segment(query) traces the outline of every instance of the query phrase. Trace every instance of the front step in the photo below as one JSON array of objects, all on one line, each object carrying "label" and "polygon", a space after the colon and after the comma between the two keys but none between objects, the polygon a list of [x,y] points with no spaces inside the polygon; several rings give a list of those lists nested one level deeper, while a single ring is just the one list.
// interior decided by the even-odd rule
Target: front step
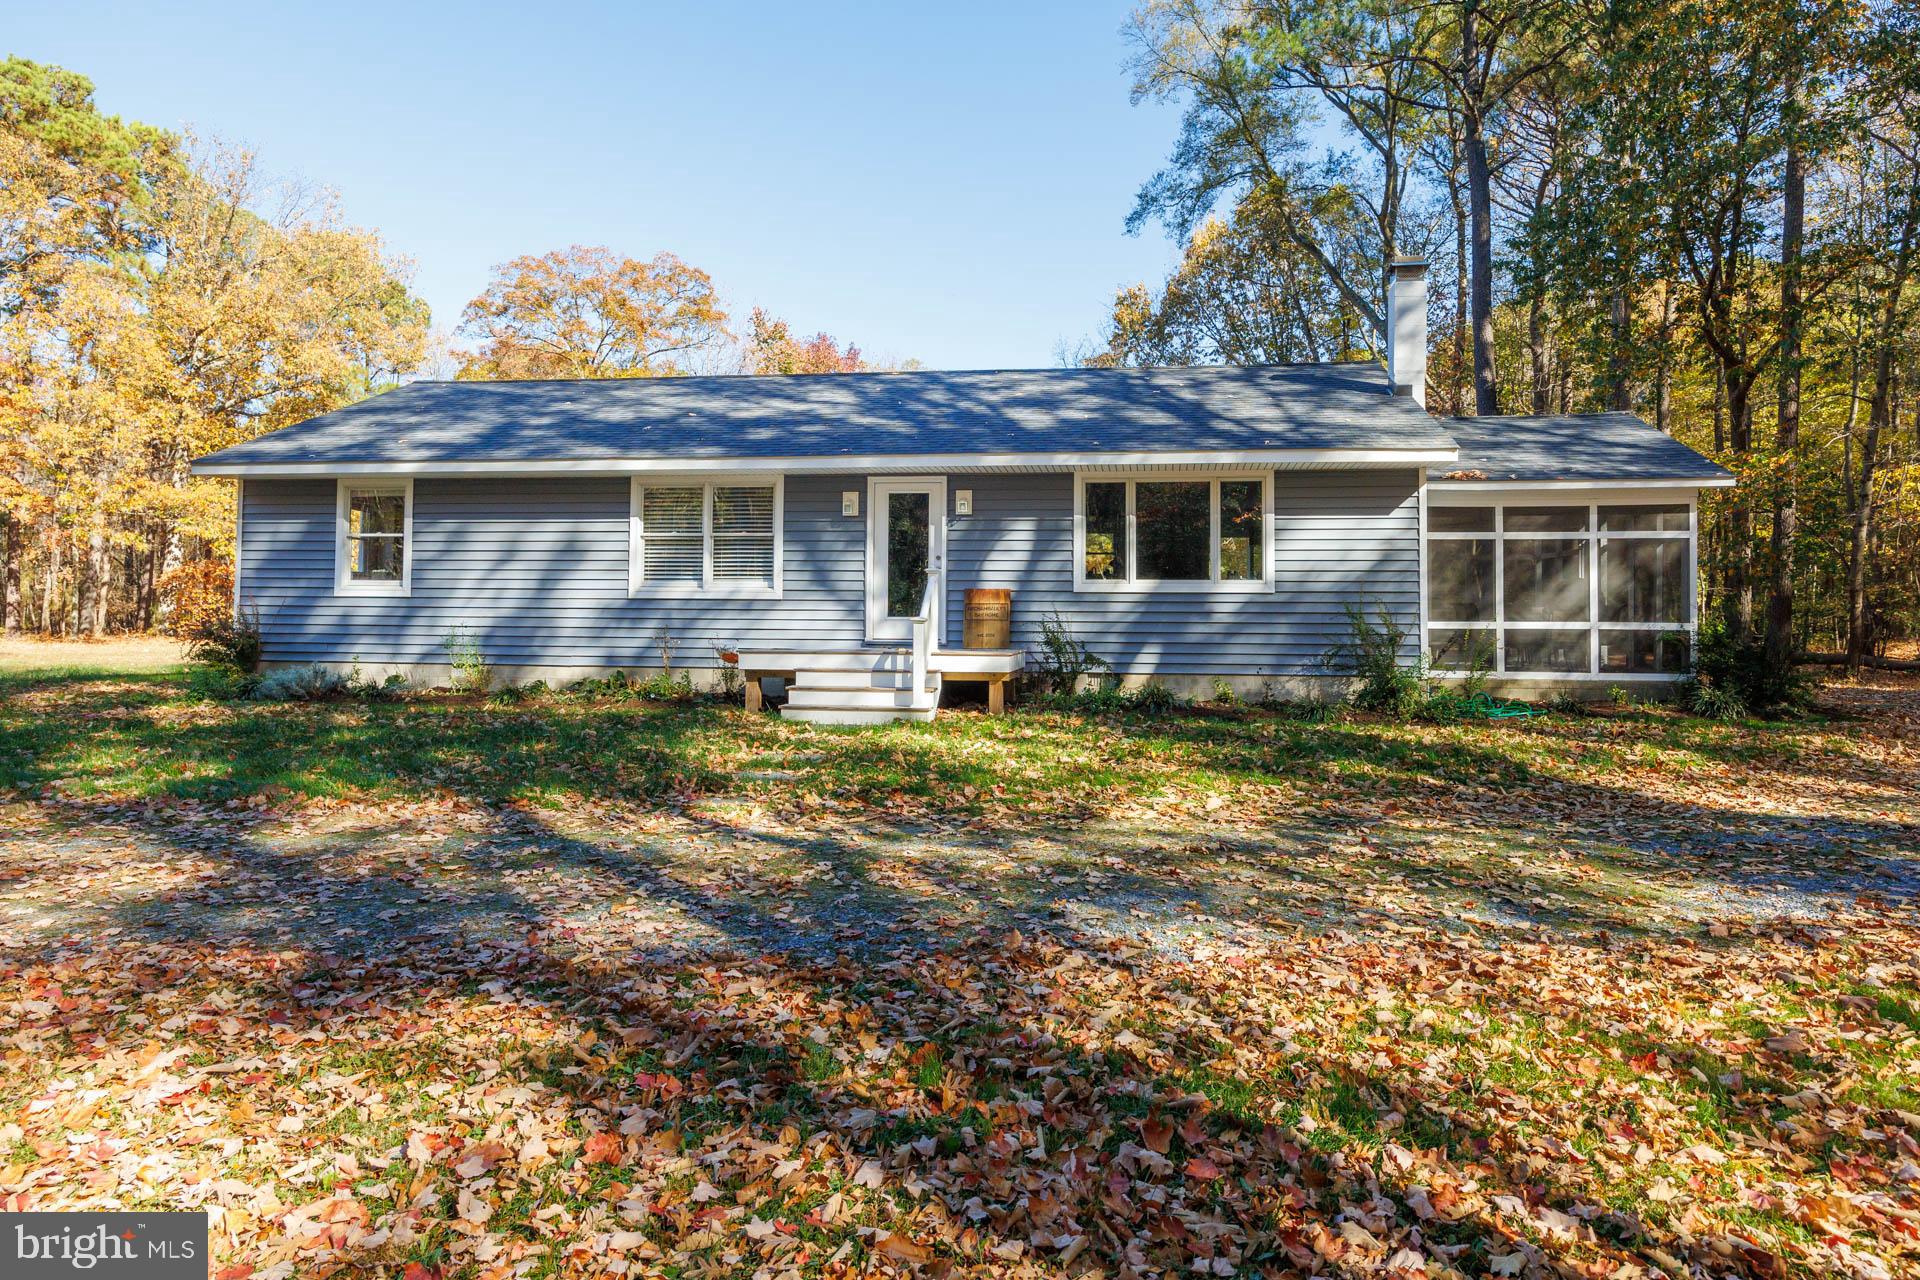
[{"label": "front step", "polygon": [[833,652],[796,665],[782,714],[785,719],[825,725],[866,725],[902,720],[926,722],[935,718],[941,683],[939,674],[930,672],[926,688],[917,691],[912,688],[911,651],[886,649],[867,651],[857,656]]},{"label": "front step", "polygon": [[904,688],[882,687],[833,687],[823,688],[797,684],[789,688],[786,706],[796,708],[828,708],[913,709],[914,701],[911,690]]},{"label": "front step", "polygon": [[829,690],[881,688],[906,690],[910,685],[911,671],[883,669],[864,670],[806,669],[796,672],[792,687],[816,690]]},{"label": "front step", "polygon": [[935,719],[935,708],[871,708],[840,706],[796,707],[790,702],[780,711],[784,719],[823,725],[873,725],[904,721],[925,723]]}]

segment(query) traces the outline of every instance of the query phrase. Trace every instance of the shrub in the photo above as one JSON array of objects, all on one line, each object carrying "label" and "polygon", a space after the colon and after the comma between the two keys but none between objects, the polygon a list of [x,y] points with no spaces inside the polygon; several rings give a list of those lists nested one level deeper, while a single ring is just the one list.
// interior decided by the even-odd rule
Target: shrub
[{"label": "shrub", "polygon": [[1163,715],[1171,712],[1179,706],[1181,700],[1168,688],[1155,682],[1149,682],[1123,696],[1129,708],[1147,715]]},{"label": "shrub", "polygon": [[1157,683],[1150,682],[1135,689],[1125,690],[1109,685],[1076,690],[1066,689],[1045,695],[1039,699],[1040,705],[1054,710],[1093,715],[1133,712],[1151,716],[1167,714],[1181,706],[1181,699],[1168,688]]},{"label": "shrub", "polygon": [[1808,690],[1805,678],[1791,668],[1780,671],[1767,662],[1763,641],[1757,635],[1736,641],[1722,623],[1716,622],[1702,626],[1694,651],[1692,672],[1679,688],[1682,703],[1695,714],[1716,719],[1737,719],[1749,715],[1765,715],[1800,709],[1806,703]]},{"label": "shrub", "polygon": [[1055,610],[1041,621],[1039,649],[1034,656],[1033,677],[1043,695],[1055,696],[1075,694],[1082,678],[1097,673],[1112,673],[1111,663],[1094,654],[1079,638]]},{"label": "shrub", "polygon": [[397,672],[390,674],[383,680],[378,682],[362,677],[357,664],[347,678],[347,691],[351,696],[371,701],[398,701],[408,692],[409,684],[405,676]]},{"label": "shrub", "polygon": [[1340,708],[1337,704],[1317,699],[1277,703],[1274,710],[1283,719],[1309,724],[1322,724],[1331,722],[1338,717]]},{"label": "shrub", "polygon": [[347,677],[318,664],[309,664],[274,671],[261,678],[254,686],[248,696],[257,701],[319,701],[347,696],[351,687]]},{"label": "shrub", "polygon": [[1587,714],[1589,708],[1587,701],[1574,691],[1564,689],[1553,694],[1545,704],[1548,711],[1557,714],[1573,716],[1582,716]]},{"label": "shrub", "polygon": [[695,693],[690,676],[685,674],[675,676],[669,671],[664,670],[631,685],[635,695],[643,699],[658,701],[684,701],[692,699]]},{"label": "shrub", "polygon": [[681,701],[692,699],[695,693],[690,676],[684,674],[675,676],[663,671],[639,680],[631,679],[624,670],[615,670],[609,676],[584,678],[566,687],[566,692],[575,697]]},{"label": "shrub", "polygon": [[1225,706],[1233,706],[1238,704],[1239,700],[1231,681],[1224,677],[1215,677],[1212,682],[1213,701],[1217,704]]},{"label": "shrub", "polygon": [[261,650],[260,630],[256,613],[248,611],[237,617],[227,610],[203,617],[194,631],[189,633],[188,654],[192,660],[215,667],[242,673],[251,672],[259,661]]},{"label": "shrub", "polygon": [[1369,619],[1361,606],[1349,604],[1346,609],[1349,627],[1348,638],[1328,650],[1323,660],[1331,670],[1358,679],[1352,698],[1357,707],[1406,719],[1415,713],[1422,700],[1422,680],[1418,669],[1401,665],[1400,655],[1409,632],[1383,607],[1377,610],[1376,619]]},{"label": "shrub", "polygon": [[743,702],[745,685],[743,674],[739,668],[737,652],[731,644],[715,645],[715,653],[718,664],[718,695],[722,700],[730,702]]},{"label": "shrub", "polygon": [[232,567],[228,561],[209,557],[185,562],[167,571],[156,586],[172,634],[193,640],[218,625],[232,623],[234,612],[234,583]]},{"label": "shrub", "polygon": [[448,634],[443,643],[452,671],[452,687],[456,692],[479,693],[486,691],[492,680],[492,672],[477,639],[460,627],[454,627]]}]

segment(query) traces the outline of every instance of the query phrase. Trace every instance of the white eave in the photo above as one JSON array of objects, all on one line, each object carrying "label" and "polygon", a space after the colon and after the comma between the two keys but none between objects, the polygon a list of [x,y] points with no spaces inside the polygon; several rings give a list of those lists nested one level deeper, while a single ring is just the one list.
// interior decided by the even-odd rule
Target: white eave
[{"label": "white eave", "polygon": [[899,471],[1010,472],[1088,469],[1208,469],[1261,467],[1280,469],[1366,469],[1444,466],[1458,461],[1455,448],[1409,449],[1330,448],[1215,451],[1092,451],[1045,453],[981,453],[632,458],[528,460],[288,461],[228,462],[201,460],[191,464],[194,475],[260,478],[315,478],[345,476],[447,476],[639,475],[665,472],[822,474]]},{"label": "white eave", "polygon": [[1569,491],[1666,489],[1673,490],[1694,490],[1706,488],[1731,488],[1737,484],[1736,476],[1725,475],[1705,478],[1633,478],[1582,480],[1499,480],[1487,479],[1457,480],[1429,476],[1429,488],[1458,492],[1500,492],[1520,490],[1565,490]]}]

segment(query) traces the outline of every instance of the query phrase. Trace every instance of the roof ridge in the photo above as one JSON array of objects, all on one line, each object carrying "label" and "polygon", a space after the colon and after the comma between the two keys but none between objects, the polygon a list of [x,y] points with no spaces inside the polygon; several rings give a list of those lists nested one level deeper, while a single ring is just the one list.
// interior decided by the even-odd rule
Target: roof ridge
[{"label": "roof ridge", "polygon": [[1382,368],[1377,360],[1366,359],[1342,361],[1302,361],[1253,364],[1210,364],[1131,366],[1034,366],[945,369],[880,370],[842,371],[812,374],[759,374],[737,373],[643,375],[620,377],[445,379],[414,379],[398,386],[470,386],[475,387],[648,384],[679,385],[695,382],[735,381],[739,382],[838,379],[884,379],[929,376],[1000,376],[1016,374],[1138,375],[1173,373],[1246,373],[1272,370]]}]

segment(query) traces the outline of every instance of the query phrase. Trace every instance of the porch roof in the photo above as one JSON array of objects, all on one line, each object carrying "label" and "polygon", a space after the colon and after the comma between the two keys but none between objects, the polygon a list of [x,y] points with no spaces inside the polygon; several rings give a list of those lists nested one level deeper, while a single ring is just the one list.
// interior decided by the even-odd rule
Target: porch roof
[{"label": "porch roof", "polygon": [[1513,415],[1445,420],[1444,425],[1459,445],[1458,459],[1451,465],[1430,470],[1429,480],[1438,484],[1484,482],[1536,483],[1606,483],[1627,486],[1651,481],[1692,482],[1707,488],[1733,484],[1733,474],[1629,412],[1534,417]]}]

